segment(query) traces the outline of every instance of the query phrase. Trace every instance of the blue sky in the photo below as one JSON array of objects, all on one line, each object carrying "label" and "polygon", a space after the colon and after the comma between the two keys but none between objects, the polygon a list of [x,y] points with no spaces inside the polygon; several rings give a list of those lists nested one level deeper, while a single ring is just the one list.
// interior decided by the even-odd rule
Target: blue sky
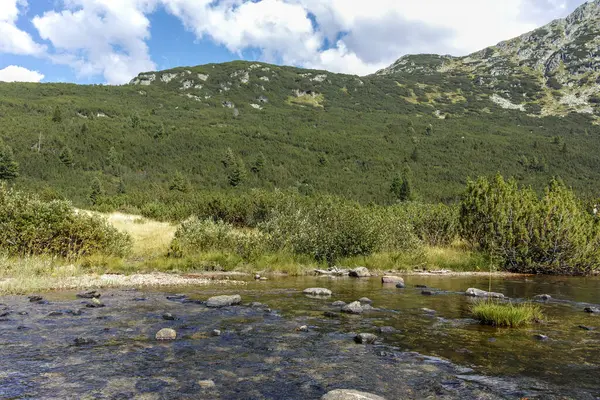
[{"label": "blue sky", "polygon": [[388,65],[404,54],[415,53],[433,53],[463,55],[518,35],[557,18],[565,17],[585,0],[448,0],[359,0],[0,0],[0,80],[121,84],[127,82],[140,72],[192,65],[230,61],[236,59],[256,60],[364,75]]}]

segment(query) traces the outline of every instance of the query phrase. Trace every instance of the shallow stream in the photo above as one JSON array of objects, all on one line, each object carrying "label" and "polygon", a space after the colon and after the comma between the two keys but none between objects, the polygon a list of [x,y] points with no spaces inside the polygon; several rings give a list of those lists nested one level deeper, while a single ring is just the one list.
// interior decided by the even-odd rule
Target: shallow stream
[{"label": "shallow stream", "polygon": [[[389,399],[600,399],[600,315],[584,313],[583,308],[600,304],[600,278],[529,277],[493,278],[492,289],[520,302],[539,294],[550,294],[553,300],[541,302],[547,321],[523,329],[503,329],[481,326],[469,318],[469,307],[473,299],[463,295],[469,286],[488,290],[489,279],[469,277],[408,276],[404,290],[381,284],[381,278],[362,279],[318,277],[286,278],[250,282],[244,286],[202,286],[154,290],[103,290],[101,299],[105,308],[89,308],[71,292],[55,292],[42,295],[48,304],[31,303],[26,296],[0,297],[0,399],[319,399],[325,392],[340,388],[355,389],[377,394]],[[374,309],[359,315],[341,314],[331,303],[338,300],[350,302],[363,297],[371,298]],[[201,301],[220,294],[241,294],[243,305],[217,309],[207,308]],[[179,336],[176,341],[157,342],[153,335],[164,327],[174,328]],[[327,298],[311,298],[301,293],[307,287],[331,288],[333,295]],[[358,332],[375,333],[380,339],[374,344],[356,344],[353,339]],[[435,295],[424,295],[416,285],[426,285]],[[377,329],[386,325],[397,331],[385,334]],[[173,293],[185,294],[185,299],[166,299]],[[76,338],[90,339],[91,343],[76,345]],[[163,320],[164,313],[171,313],[176,320]],[[548,340],[535,339],[536,334],[548,335]],[[215,329],[222,331],[220,337],[210,334]],[[305,324],[309,332],[295,330]]]}]

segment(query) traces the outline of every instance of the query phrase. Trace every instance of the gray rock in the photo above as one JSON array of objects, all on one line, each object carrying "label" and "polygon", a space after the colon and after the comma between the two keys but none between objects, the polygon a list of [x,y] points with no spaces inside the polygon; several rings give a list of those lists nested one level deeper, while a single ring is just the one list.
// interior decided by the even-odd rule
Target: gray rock
[{"label": "gray rock", "polygon": [[162,318],[165,320],[174,320],[176,319],[175,316],[170,313],[166,313],[162,315]]},{"label": "gray rock", "polygon": [[546,294],[542,294],[534,296],[534,299],[539,300],[547,301],[548,300],[552,299],[552,297],[550,295]]},{"label": "gray rock", "polygon": [[372,304],[372,300],[366,297],[364,297],[357,300],[362,304]]},{"label": "gray rock", "polygon": [[80,337],[79,337],[74,340],[74,344],[77,346],[81,346],[86,345],[96,344],[96,341],[92,339]]},{"label": "gray rock", "polygon": [[229,306],[236,305],[240,304],[242,300],[240,295],[223,295],[219,296],[215,296],[208,299],[206,303],[206,307],[217,308]]},{"label": "gray rock", "polygon": [[546,341],[550,338],[548,336],[541,334],[536,334],[535,333],[534,338],[541,341]]},{"label": "gray rock", "polygon": [[255,274],[254,278],[255,280],[259,280],[261,279],[261,275],[259,274]]},{"label": "gray rock", "polygon": [[177,334],[175,330],[170,328],[163,328],[157,332],[155,336],[156,340],[161,340],[159,341],[166,340],[175,340],[177,336]]},{"label": "gray rock", "polygon": [[266,307],[263,303],[257,302],[251,302],[249,306],[253,308],[259,308]]},{"label": "gray rock", "polygon": [[174,295],[169,295],[165,297],[169,300],[182,300],[186,298],[186,295],[182,294],[176,294]]},{"label": "gray rock", "polygon": [[470,288],[464,293],[468,296],[477,297],[498,298],[502,298],[506,297],[503,294],[494,292],[489,292],[482,290],[474,288]]},{"label": "gray rock", "polygon": [[385,284],[395,284],[400,283],[404,284],[404,280],[402,277],[396,276],[391,276],[387,275],[389,276],[383,276],[382,279],[382,283]]},{"label": "gray rock", "polygon": [[369,271],[366,267],[358,267],[349,271],[349,276],[354,277],[360,278],[365,277],[370,277],[371,273]]},{"label": "gray rock", "polygon": [[331,296],[332,294],[331,290],[324,288],[308,288],[303,291],[304,295],[305,294],[316,296]]},{"label": "gray rock", "polygon": [[427,296],[431,296],[437,294],[433,291],[429,290],[423,290],[422,289],[421,294]]},{"label": "gray rock", "polygon": [[216,336],[214,337],[221,336],[221,330],[215,329],[211,332],[211,336]]},{"label": "gray rock", "polygon": [[385,398],[372,394],[355,390],[343,389],[337,389],[329,392],[320,398],[323,400],[386,400]]},{"label": "gray rock", "polygon": [[79,298],[89,299],[96,298],[100,298],[101,296],[101,294],[99,292],[95,291],[87,291],[89,292],[84,292],[76,294],[76,297]]},{"label": "gray rock", "polygon": [[198,380],[198,385],[203,389],[208,389],[213,388],[216,386],[214,381],[212,380],[200,380],[199,382]]},{"label": "gray rock", "polygon": [[308,332],[309,330],[308,326],[304,325],[303,326],[297,327],[295,330],[298,332]]},{"label": "gray rock", "polygon": [[600,313],[600,309],[595,307],[586,307],[584,310],[585,312],[590,313]]},{"label": "gray rock", "polygon": [[389,334],[397,332],[397,329],[393,328],[395,327],[388,326],[378,327],[378,332],[382,334]]},{"label": "gray rock", "polygon": [[28,297],[30,302],[38,302],[43,301],[43,298],[40,296],[30,296]]},{"label": "gray rock", "polygon": [[436,314],[436,311],[428,308],[421,308],[421,312],[422,311],[428,314]]},{"label": "gray rock", "polygon": [[343,301],[336,301],[331,304],[331,305],[335,307],[342,307],[346,305],[347,304]]},{"label": "gray rock", "polygon": [[91,298],[91,302],[85,304],[87,305],[84,305],[88,308],[101,308],[105,307],[105,304],[104,304],[99,300],[96,298]]},{"label": "gray rock", "polygon": [[62,316],[63,314],[62,312],[58,311],[53,311],[48,314],[49,317]]},{"label": "gray rock", "polygon": [[373,344],[379,338],[375,335],[370,333],[359,333],[354,337],[354,341],[359,344]]},{"label": "gray rock", "polygon": [[352,314],[360,314],[364,311],[362,306],[360,302],[359,301],[355,301],[344,306],[341,310],[342,312]]},{"label": "gray rock", "polygon": [[399,282],[395,284],[396,288],[405,288],[405,284],[403,282]]}]

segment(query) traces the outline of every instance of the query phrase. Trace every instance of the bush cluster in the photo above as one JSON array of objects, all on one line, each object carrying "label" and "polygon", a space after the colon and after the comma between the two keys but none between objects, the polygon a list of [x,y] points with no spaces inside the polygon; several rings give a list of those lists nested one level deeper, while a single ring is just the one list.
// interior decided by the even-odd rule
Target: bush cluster
[{"label": "bush cluster", "polygon": [[460,221],[463,237],[498,259],[505,269],[512,272],[555,274],[589,274],[600,269],[600,227],[597,216],[589,211],[560,180],[553,179],[540,198],[531,188],[520,188],[514,180],[506,181],[498,174],[492,181],[482,178],[468,183],[466,194],[462,202],[460,212]]},{"label": "bush cluster", "polygon": [[26,195],[7,188],[5,185],[0,184],[0,251],[12,256],[48,255],[72,258],[94,254],[101,254],[119,256],[124,256],[131,249],[131,240],[129,236],[120,232],[111,226],[103,219],[97,216],[76,212],[69,202],[58,200],[46,202],[41,200],[34,196]]}]

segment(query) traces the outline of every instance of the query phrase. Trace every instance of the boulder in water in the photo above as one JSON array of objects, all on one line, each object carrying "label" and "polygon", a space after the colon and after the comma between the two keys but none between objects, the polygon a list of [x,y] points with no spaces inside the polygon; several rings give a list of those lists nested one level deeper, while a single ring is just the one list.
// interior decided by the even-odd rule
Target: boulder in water
[{"label": "boulder in water", "polygon": [[100,298],[101,296],[101,294],[99,292],[95,291],[87,291],[89,292],[84,292],[76,294],[76,297],[79,298],[91,299],[94,298]]},{"label": "boulder in water", "polygon": [[335,307],[342,307],[346,305],[347,304],[343,301],[336,301],[331,304],[331,305]]},{"label": "boulder in water", "polygon": [[360,302],[359,301],[355,301],[344,306],[341,310],[342,312],[352,314],[360,314],[364,311],[362,306]]},{"label": "boulder in water", "polygon": [[76,346],[91,345],[96,343],[96,341],[92,339],[80,337],[79,337],[74,340],[74,343]]},{"label": "boulder in water", "polygon": [[494,292],[488,292],[480,289],[474,288],[470,288],[464,293],[468,296],[477,297],[498,298],[502,298],[506,297],[503,294]]},{"label": "boulder in water", "polygon": [[157,332],[155,336],[156,340],[161,340],[159,341],[168,340],[175,340],[177,336],[177,334],[175,330],[170,328],[163,328]]},{"label": "boulder in water", "polygon": [[316,296],[331,296],[332,294],[331,290],[324,288],[308,288],[303,291],[304,295],[305,294]]},{"label": "boulder in water", "polygon": [[386,400],[385,398],[372,394],[355,390],[343,389],[337,389],[329,392],[320,398],[323,400]]},{"label": "boulder in water", "polygon": [[585,312],[590,313],[600,313],[600,308],[592,307],[586,307],[584,310]]},{"label": "boulder in water", "polygon": [[174,315],[170,313],[164,313],[162,316],[163,319],[166,320],[174,320],[176,319]]},{"label": "boulder in water", "polygon": [[393,328],[395,327],[388,326],[378,327],[378,332],[384,334],[389,334],[397,332],[397,329]]},{"label": "boulder in water", "polygon": [[366,297],[364,297],[357,300],[362,304],[372,304],[372,300]]},{"label": "boulder in water", "polygon": [[541,294],[539,295],[534,296],[534,299],[539,300],[547,301],[553,298],[550,295],[546,294]]},{"label": "boulder in water", "polygon": [[240,304],[242,300],[240,295],[223,295],[219,296],[215,296],[208,299],[206,303],[206,307],[217,308],[229,306],[236,305]]},{"label": "boulder in water", "polygon": [[375,335],[370,333],[359,333],[354,337],[354,341],[359,344],[373,344],[379,338]]},{"label": "boulder in water", "polygon": [[396,284],[400,283],[404,284],[404,280],[402,277],[396,276],[383,276],[382,279],[382,283],[385,284]]}]

